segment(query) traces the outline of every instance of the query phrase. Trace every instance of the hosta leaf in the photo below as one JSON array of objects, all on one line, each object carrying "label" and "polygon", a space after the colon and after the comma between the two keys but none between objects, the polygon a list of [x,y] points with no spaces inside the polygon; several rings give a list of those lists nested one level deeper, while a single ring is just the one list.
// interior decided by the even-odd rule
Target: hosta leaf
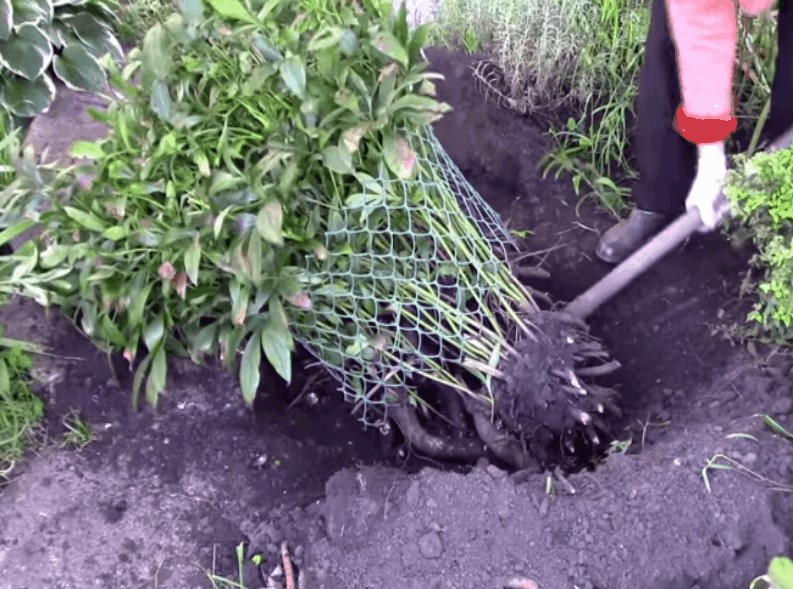
[{"label": "hosta leaf", "polygon": [[299,56],[293,56],[284,60],[280,67],[281,76],[285,84],[290,91],[300,98],[303,98],[305,94],[306,78],[306,73],[302,62]]},{"label": "hosta leaf", "polygon": [[238,0],[207,0],[216,13],[223,17],[244,22],[251,24],[257,24],[257,22],[253,17],[245,6]]},{"label": "hosta leaf", "polygon": [[20,78],[7,79],[0,81],[0,103],[16,116],[23,118],[28,118],[40,113],[46,112],[54,99],[56,94],[55,84],[50,80],[49,76],[45,74],[34,81],[30,81]]},{"label": "hosta leaf", "polygon": [[287,327],[283,326],[280,321],[275,321],[271,319],[265,326],[261,333],[261,345],[267,359],[276,371],[287,383],[291,383],[292,372],[291,357],[292,339]]},{"label": "hosta leaf", "polygon": [[72,32],[82,43],[89,52],[95,57],[99,58],[108,53],[115,59],[119,60],[123,59],[123,51],[118,41],[112,31],[95,17],[88,13],[82,13],[62,20],[61,26]]},{"label": "hosta leaf", "polygon": [[49,23],[53,17],[53,8],[48,0],[17,0],[13,5],[13,20],[14,26],[19,26],[23,24],[42,24]]},{"label": "hosta leaf", "polygon": [[26,24],[17,27],[7,40],[0,42],[0,64],[15,74],[31,81],[36,79],[46,70],[53,58],[53,51],[50,41],[44,32],[35,25]]},{"label": "hosta leaf", "polygon": [[240,383],[244,401],[249,406],[253,405],[260,381],[260,375],[261,353],[262,347],[259,333],[255,333],[250,338],[245,347],[240,368]]},{"label": "hosta leaf", "polygon": [[11,0],[0,0],[0,40],[8,40],[12,31],[14,12],[13,6]]},{"label": "hosta leaf", "polygon": [[94,92],[101,92],[105,90],[107,83],[106,73],[95,57],[88,52],[85,48],[79,45],[66,45],[60,55],[54,56],[53,67],[55,73],[64,83],[68,87],[74,90],[78,90]]}]

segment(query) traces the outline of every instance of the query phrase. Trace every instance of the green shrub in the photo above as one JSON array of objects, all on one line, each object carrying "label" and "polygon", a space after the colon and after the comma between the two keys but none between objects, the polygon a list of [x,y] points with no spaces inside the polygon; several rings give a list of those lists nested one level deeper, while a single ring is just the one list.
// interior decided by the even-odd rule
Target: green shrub
[{"label": "green shrub", "polygon": [[793,148],[769,153],[759,153],[750,158],[742,157],[736,158],[735,167],[730,173],[725,191],[732,204],[738,226],[738,235],[750,238],[758,251],[751,260],[754,271],[747,279],[746,288],[758,300],[749,318],[758,329],[757,335],[765,334],[776,342],[793,343]]},{"label": "green shrub", "polygon": [[114,34],[112,25],[117,7],[114,0],[6,0],[0,0],[0,108],[19,118],[28,118],[47,110],[56,95],[55,79],[72,89],[99,92],[105,89],[106,75],[98,60],[108,53],[119,60],[123,55]]}]

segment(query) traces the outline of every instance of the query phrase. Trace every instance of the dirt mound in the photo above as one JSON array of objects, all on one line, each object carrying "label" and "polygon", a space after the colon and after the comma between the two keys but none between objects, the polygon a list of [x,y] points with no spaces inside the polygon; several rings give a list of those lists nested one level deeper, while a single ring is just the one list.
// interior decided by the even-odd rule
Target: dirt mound
[{"label": "dirt mound", "polygon": [[[754,375],[719,383],[712,392],[719,395],[728,384],[742,393],[710,409],[704,404],[710,393],[697,395],[703,402],[699,419],[668,426],[663,440],[634,455],[613,454],[596,472],[553,479],[552,491],[543,475],[510,475],[492,466],[483,466],[466,475],[427,469],[411,478],[396,470],[377,468],[342,471],[328,482],[325,499],[318,505],[268,523],[269,527],[289,531],[294,541],[306,547],[303,557],[307,586],[324,589],[504,587],[512,577],[525,577],[548,589],[578,588],[626,589],[640,586],[649,589],[742,587],[776,555],[790,551],[792,487],[781,487],[793,479],[793,454],[790,443],[765,431],[760,420],[745,416],[751,407],[787,406],[789,390],[783,392]],[[734,471],[708,471],[709,491],[700,469],[719,454],[733,461]],[[251,551],[265,550],[266,540],[252,534]],[[754,435],[758,441],[728,436],[737,433]],[[268,552],[270,564],[277,557]],[[745,417],[724,418],[735,413]]]}]

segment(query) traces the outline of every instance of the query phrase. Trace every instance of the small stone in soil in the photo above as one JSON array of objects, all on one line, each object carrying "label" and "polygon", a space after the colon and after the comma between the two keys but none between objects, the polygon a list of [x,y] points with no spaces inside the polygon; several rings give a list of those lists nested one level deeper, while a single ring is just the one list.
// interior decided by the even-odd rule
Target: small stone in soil
[{"label": "small stone in soil", "polygon": [[440,558],[443,552],[443,545],[440,536],[435,532],[429,532],[421,537],[418,542],[418,545],[421,553],[425,558],[432,559]]}]

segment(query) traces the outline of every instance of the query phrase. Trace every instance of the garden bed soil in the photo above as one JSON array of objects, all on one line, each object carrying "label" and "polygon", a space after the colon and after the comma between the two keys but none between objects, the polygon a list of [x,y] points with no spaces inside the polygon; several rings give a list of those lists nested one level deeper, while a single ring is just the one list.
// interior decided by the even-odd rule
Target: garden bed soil
[{"label": "garden bed soil", "polygon": [[[9,334],[49,343],[60,357],[39,359],[50,443],[26,460],[0,497],[0,589],[112,587],[209,588],[205,572],[214,566],[227,575],[235,573],[234,546],[246,540],[249,553],[263,553],[266,573],[277,564],[279,543],[286,539],[311,589],[503,588],[513,576],[534,581],[540,588],[677,589],[743,587],[777,554],[793,552],[793,445],[765,429],[757,413],[772,413],[780,422],[793,426],[793,376],[786,358],[751,354],[712,333],[744,312],[736,300],[745,257],[716,235],[695,238],[640,279],[588,322],[624,367],[616,376],[628,414],[613,432],[616,439],[633,441],[627,454],[614,453],[595,470],[564,477],[527,473],[508,474],[484,462],[466,473],[426,467],[414,473],[384,462],[379,433],[361,431],[346,407],[305,378],[287,390],[272,376],[264,381],[258,410],[245,412],[234,379],[215,368],[174,362],[167,396],[158,412],[129,410],[129,376],[113,379],[106,359],[54,312],[47,316],[33,304],[17,302],[1,311]],[[533,251],[550,250],[543,259],[553,278],[540,286],[563,300],[576,296],[609,270],[591,256],[598,235],[613,221],[590,202],[578,207],[568,179],[541,179],[537,164],[549,144],[532,121],[481,102],[468,69],[471,59],[433,50],[432,63],[448,79],[438,89],[456,110],[436,126],[439,138],[472,183],[514,229],[533,231],[521,246]],[[75,118],[81,98],[66,92],[51,114],[36,121],[30,134],[37,144],[77,138],[92,132]],[[92,426],[96,439],[79,451],[57,446],[64,416],[74,408]],[[738,469],[709,471],[707,489],[701,468],[721,453]],[[286,408],[306,384],[321,400]],[[264,585],[255,566],[246,566],[249,589]]]}]

